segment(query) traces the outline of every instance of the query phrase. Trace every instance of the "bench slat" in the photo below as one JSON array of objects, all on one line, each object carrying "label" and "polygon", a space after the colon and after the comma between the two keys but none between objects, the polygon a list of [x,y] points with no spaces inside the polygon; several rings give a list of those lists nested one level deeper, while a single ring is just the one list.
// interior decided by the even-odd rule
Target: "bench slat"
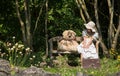
[{"label": "bench slat", "polygon": [[77,53],[79,52],[74,52],[68,51],[64,51],[52,50],[52,54],[53,53],[65,54]]}]

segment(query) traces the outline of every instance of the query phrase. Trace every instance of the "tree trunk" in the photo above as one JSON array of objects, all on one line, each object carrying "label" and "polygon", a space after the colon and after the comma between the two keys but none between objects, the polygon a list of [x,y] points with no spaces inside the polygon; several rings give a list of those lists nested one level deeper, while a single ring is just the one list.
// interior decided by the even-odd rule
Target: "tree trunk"
[{"label": "tree trunk", "polygon": [[114,34],[113,27],[112,29],[113,25],[113,11],[114,13],[113,7],[114,3],[113,2],[112,4],[113,0],[112,1],[111,3],[111,0],[107,0],[109,9],[109,13],[110,19],[108,32],[108,40],[109,44],[108,42],[109,46],[108,44],[109,48],[110,48],[112,44],[113,38],[112,34]]},{"label": "tree trunk", "polygon": [[[91,19],[88,12],[87,11],[87,10],[84,0],[77,0],[76,2],[78,3],[81,9],[81,13],[80,11],[81,15],[82,19],[83,18],[85,22],[88,21],[92,20]],[[85,14],[84,18],[83,15],[82,10],[83,8],[83,11]],[[86,21],[85,18],[85,17],[87,17]]]},{"label": "tree trunk", "polygon": [[[113,22],[114,12],[114,0],[112,0],[112,2],[109,0],[107,0],[109,9],[110,21],[108,33],[108,37],[110,37],[108,39],[110,43],[110,48],[114,49],[115,50],[116,50],[117,42],[120,31],[120,15],[118,13],[118,20],[119,18],[118,22],[119,20],[117,30],[113,30],[115,27]],[[118,9],[118,11],[119,11],[119,10]]]},{"label": "tree trunk", "polygon": [[99,35],[99,41],[100,41],[103,52],[105,55],[109,55],[108,50],[104,43],[102,39],[102,34],[101,33],[99,20],[98,9],[98,5],[97,4],[98,0],[95,0],[94,5],[95,15],[96,23]]},{"label": "tree trunk", "polygon": [[91,19],[91,17],[90,17],[88,12],[87,11],[86,5],[84,0],[80,0],[80,2],[82,5],[82,7],[84,11],[88,21],[92,20]]},{"label": "tree trunk", "polygon": [[29,0],[24,0],[24,4],[25,16],[25,23],[23,22],[19,11],[19,7],[18,0],[16,0],[16,10],[17,14],[21,27],[23,37],[23,41],[24,45],[31,48],[32,49],[33,49],[32,46],[32,37],[30,32],[31,22],[31,16],[29,6]]},{"label": "tree trunk", "polygon": [[19,7],[18,0],[16,0],[16,10],[17,14],[21,27],[22,34],[23,36],[23,40],[24,44],[28,43],[26,42],[27,40],[26,39],[26,35],[24,22],[23,22],[20,14]]},{"label": "tree trunk", "polygon": [[48,16],[48,0],[46,0],[46,12],[45,25],[45,31],[46,43],[46,56],[48,56],[48,37],[47,28],[47,24],[48,18],[47,20]]},{"label": "tree trunk", "polygon": [[32,46],[32,40],[30,30],[31,24],[31,20],[30,16],[31,18],[30,13],[29,4],[29,0],[24,0],[24,6],[25,12],[26,24],[26,33],[27,45],[29,47],[32,49],[33,49]]}]

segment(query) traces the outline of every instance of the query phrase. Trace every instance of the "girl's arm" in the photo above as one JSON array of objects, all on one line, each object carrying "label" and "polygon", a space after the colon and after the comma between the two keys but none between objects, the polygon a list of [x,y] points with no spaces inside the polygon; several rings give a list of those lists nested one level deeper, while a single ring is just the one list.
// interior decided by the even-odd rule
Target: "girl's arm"
[{"label": "girl's arm", "polygon": [[94,32],[96,33],[92,36],[93,38],[93,40],[97,41],[99,37],[98,32]]}]

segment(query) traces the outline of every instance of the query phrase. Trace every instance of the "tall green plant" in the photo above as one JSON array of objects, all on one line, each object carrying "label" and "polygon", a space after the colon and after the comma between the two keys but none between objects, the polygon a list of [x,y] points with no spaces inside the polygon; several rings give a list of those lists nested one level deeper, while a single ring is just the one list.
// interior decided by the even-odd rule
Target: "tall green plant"
[{"label": "tall green plant", "polygon": [[[9,60],[11,65],[14,66],[25,66],[26,65],[26,61],[29,61],[29,57],[31,56],[32,51],[29,47],[25,47],[22,42],[15,42],[15,38],[14,36],[12,42],[1,42],[1,47],[2,45],[1,49],[2,48],[0,53],[0,57],[5,59]],[[2,51],[3,50],[5,51]]]}]

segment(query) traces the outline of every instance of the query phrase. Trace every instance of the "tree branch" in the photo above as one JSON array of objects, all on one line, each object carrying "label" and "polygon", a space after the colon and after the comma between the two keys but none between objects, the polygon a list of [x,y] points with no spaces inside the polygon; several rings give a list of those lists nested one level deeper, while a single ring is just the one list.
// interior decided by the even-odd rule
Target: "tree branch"
[{"label": "tree branch", "polygon": [[91,19],[87,11],[87,10],[84,0],[78,0],[78,2],[81,6],[81,7],[83,10],[86,16],[88,21],[92,20]]},{"label": "tree branch", "polygon": [[16,8],[17,16],[19,20],[21,27],[23,37],[23,41],[25,45],[26,44],[26,40],[25,29],[24,22],[23,22],[21,17],[20,14],[19,7],[18,0],[15,0],[16,4]]},{"label": "tree branch", "polygon": [[112,48],[115,49],[116,49],[116,48],[118,37],[120,33],[120,14],[119,17],[119,22],[117,30],[114,38]]},{"label": "tree branch", "polygon": [[77,5],[80,11],[80,14],[83,21],[86,22],[83,12],[82,7],[81,8],[80,4],[78,0],[76,0]]},{"label": "tree branch", "polygon": [[[33,33],[33,37],[34,35],[34,34],[37,28],[38,24],[38,22],[42,13],[42,8],[43,10],[44,2],[41,6],[39,13],[39,14],[36,21],[35,26]],[[45,2],[46,0],[43,1]]]}]

